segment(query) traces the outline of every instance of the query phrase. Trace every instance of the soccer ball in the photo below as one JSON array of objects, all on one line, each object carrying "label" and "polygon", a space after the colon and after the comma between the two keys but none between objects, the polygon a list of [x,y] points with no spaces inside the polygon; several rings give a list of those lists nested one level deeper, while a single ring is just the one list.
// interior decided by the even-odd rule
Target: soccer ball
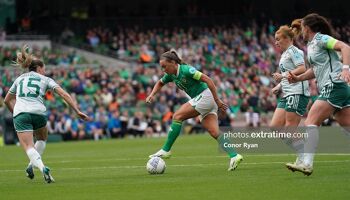
[{"label": "soccer ball", "polygon": [[150,159],[149,160],[147,163],[146,167],[147,171],[151,174],[163,174],[166,168],[166,166],[165,162],[162,158],[158,157],[154,157]]}]

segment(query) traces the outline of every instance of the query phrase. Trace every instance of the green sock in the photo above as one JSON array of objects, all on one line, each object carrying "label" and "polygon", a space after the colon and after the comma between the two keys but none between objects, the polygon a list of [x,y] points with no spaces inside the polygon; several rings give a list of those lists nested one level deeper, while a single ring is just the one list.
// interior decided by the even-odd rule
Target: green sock
[{"label": "green sock", "polygon": [[166,142],[162,148],[165,151],[170,151],[170,150],[176,139],[179,135],[181,130],[182,125],[182,121],[173,120],[169,130],[168,132],[168,136]]},{"label": "green sock", "polygon": [[225,149],[224,144],[226,143],[231,144],[231,141],[227,138],[225,138],[223,134],[220,134],[218,138],[217,139],[218,142],[221,149],[225,151],[229,156],[231,158],[235,157],[237,154],[233,147],[226,147]]}]

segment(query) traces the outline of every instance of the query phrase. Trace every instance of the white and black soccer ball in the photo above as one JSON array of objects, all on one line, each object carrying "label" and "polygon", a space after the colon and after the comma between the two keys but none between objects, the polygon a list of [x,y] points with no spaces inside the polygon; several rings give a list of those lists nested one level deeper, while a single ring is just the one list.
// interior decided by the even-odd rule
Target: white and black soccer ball
[{"label": "white and black soccer ball", "polygon": [[151,174],[163,174],[166,168],[166,166],[165,162],[162,158],[158,157],[154,157],[150,159],[149,160],[147,163],[146,167],[147,171]]}]

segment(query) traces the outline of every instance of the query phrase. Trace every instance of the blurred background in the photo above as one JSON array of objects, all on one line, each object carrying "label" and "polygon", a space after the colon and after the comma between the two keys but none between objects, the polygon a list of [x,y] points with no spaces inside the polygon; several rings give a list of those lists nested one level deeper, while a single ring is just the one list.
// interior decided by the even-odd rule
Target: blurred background
[{"label": "blurred background", "polygon": [[[210,76],[217,86],[220,98],[229,105],[229,110],[219,116],[221,126],[267,126],[271,118],[279,97],[272,94],[271,90],[275,85],[271,75],[277,69],[280,53],[274,44],[274,34],[280,25],[290,24],[293,19],[300,18],[311,12],[316,12],[328,18],[336,30],[338,38],[350,44],[350,1],[342,0],[292,0],[283,2],[275,0],[237,0],[230,2],[222,0],[209,1],[205,0],[150,1],[142,0],[116,1],[98,0],[64,0],[56,1],[34,0],[0,0],[0,133],[8,145],[17,143],[12,121],[12,116],[4,106],[3,99],[12,83],[23,71],[10,65],[22,44],[29,44],[32,53],[44,60],[47,67],[47,76],[51,77],[72,95],[79,107],[93,118],[93,122],[81,123],[63,101],[50,92],[47,93],[45,103],[48,109],[48,127],[51,141],[94,139],[94,140],[114,138],[157,137],[165,136],[173,114],[187,100],[186,95],[171,84],[162,89],[155,102],[150,105],[145,105],[145,99],[154,85],[163,75],[158,64],[160,54],[174,47],[186,62]],[[188,134],[204,133],[197,118],[185,122],[183,133]],[[311,80],[311,93],[315,99],[317,93],[314,82]],[[304,41],[297,41],[299,47],[304,48]],[[331,125],[333,120],[329,119],[325,124]]]}]

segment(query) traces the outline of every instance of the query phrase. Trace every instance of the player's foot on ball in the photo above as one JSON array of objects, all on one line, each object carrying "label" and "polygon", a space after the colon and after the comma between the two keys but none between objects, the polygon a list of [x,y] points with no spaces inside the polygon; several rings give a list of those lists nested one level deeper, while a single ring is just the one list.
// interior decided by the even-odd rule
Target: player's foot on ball
[{"label": "player's foot on ball", "polygon": [[32,165],[28,165],[28,166],[25,171],[26,172],[26,176],[30,179],[33,179],[34,177],[34,171]]},{"label": "player's foot on ball", "polygon": [[236,169],[240,163],[241,162],[243,161],[243,156],[239,154],[236,155],[236,156],[230,159],[230,163],[229,166],[228,171],[232,171]]},{"label": "player's foot on ball", "polygon": [[288,163],[287,162],[286,167],[293,172],[298,171],[298,172],[302,172],[305,175],[310,176],[313,172],[313,167],[308,165],[306,165],[303,163],[299,164],[293,163]]},{"label": "player's foot on ball", "polygon": [[44,179],[47,183],[51,183],[55,182],[54,178],[52,177],[50,173],[50,169],[48,167],[44,167],[43,171],[43,175]]},{"label": "player's foot on ball", "polygon": [[160,150],[154,154],[150,155],[149,154],[149,158],[156,157],[160,157],[166,159],[171,157],[171,152],[169,151],[170,152],[165,151],[162,149]]}]

